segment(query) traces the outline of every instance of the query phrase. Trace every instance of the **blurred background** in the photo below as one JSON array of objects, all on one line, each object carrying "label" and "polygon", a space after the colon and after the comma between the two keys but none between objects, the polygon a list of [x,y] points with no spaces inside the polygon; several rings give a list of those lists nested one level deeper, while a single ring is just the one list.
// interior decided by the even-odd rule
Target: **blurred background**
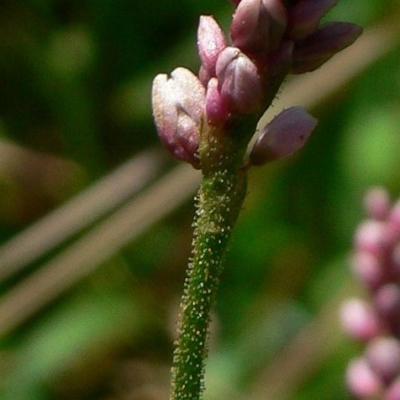
[{"label": "blurred background", "polygon": [[[226,1],[160,0],[3,0],[0,9],[0,400],[159,400],[168,398],[169,375],[176,317],[191,240],[194,195],[199,181],[198,173],[171,160],[159,144],[151,116],[150,89],[154,75],[183,65],[197,71],[196,31],[199,14],[213,14],[227,28],[234,7]],[[349,399],[342,376],[348,359],[360,349],[342,333],[336,316],[342,300],[358,291],[350,273],[348,262],[354,229],[363,216],[361,198],[370,185],[384,185],[394,198],[400,194],[400,8],[397,0],[341,0],[326,19],[356,22],[366,28],[362,39],[314,73],[288,80],[270,112],[275,115],[286,105],[304,105],[320,120],[317,130],[301,154],[250,173],[249,194],[232,239],[213,320],[204,400],[256,400]]]}]

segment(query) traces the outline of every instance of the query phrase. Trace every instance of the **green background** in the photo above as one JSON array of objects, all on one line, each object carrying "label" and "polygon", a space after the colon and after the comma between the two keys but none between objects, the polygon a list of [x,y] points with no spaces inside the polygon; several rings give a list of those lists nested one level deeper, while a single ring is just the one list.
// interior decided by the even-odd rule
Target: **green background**
[{"label": "green background", "polygon": [[[205,399],[292,400],[311,399],[342,400],[348,398],[343,377],[348,360],[362,349],[341,332],[337,316],[342,299],[359,291],[352,279],[348,262],[354,230],[363,216],[362,197],[369,186],[385,186],[394,198],[400,194],[400,42],[363,70],[353,72],[351,80],[309,110],[320,120],[316,131],[303,151],[294,157],[250,172],[249,194],[231,242],[212,326]],[[0,242],[4,244],[143,150],[160,146],[151,116],[150,101],[151,81],[155,75],[183,65],[197,71],[199,63],[196,53],[196,25],[200,14],[213,14],[227,28],[234,7],[225,0],[97,0],[44,0],[20,1],[5,0],[0,3]],[[48,248],[38,257],[29,257],[19,271],[0,282],[0,400],[92,399],[153,400],[168,398],[169,368],[173,346],[174,326],[190,247],[193,210],[192,193],[186,193],[187,200],[166,217],[159,219],[126,246],[54,297],[47,293],[49,300],[3,332],[8,297],[22,287],[22,298],[29,295],[30,281],[62,252],[68,251],[119,208],[97,218],[55,248]],[[341,0],[327,18],[355,22],[367,28],[377,26],[390,27],[391,17],[400,15],[398,0]],[[157,156],[164,163],[155,180],[160,179],[177,165],[173,160],[165,161],[165,150]],[[28,303],[35,308],[35,292]],[[146,194],[146,186],[137,196]]]}]

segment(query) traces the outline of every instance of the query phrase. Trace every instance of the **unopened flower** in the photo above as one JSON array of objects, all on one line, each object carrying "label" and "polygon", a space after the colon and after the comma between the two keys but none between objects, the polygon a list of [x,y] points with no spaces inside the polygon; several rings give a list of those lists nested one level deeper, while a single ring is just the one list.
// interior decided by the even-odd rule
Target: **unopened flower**
[{"label": "unopened flower", "polygon": [[223,32],[218,24],[212,16],[201,16],[200,18],[198,30],[198,50],[202,65],[210,77],[215,76],[215,68],[218,56],[223,49],[227,46],[226,40]]},{"label": "unopened flower", "polygon": [[367,220],[361,223],[356,232],[355,237],[355,242],[358,251],[366,251],[373,255],[379,256],[383,254],[386,250],[387,236],[387,231],[385,223],[380,221],[372,220]]},{"label": "unopened flower", "polygon": [[286,34],[286,37],[295,40],[303,39],[312,33],[317,29],[321,19],[339,0],[300,0],[295,4],[288,8],[288,26]]},{"label": "unopened flower", "polygon": [[400,198],[393,206],[389,214],[388,219],[388,220],[393,231],[396,232],[399,237],[400,237]]},{"label": "unopened flower", "polygon": [[217,61],[216,69],[216,73],[218,80],[218,86],[222,97],[229,107],[231,111],[241,114],[251,113],[259,108],[263,97],[261,79],[256,65],[243,53],[238,48],[232,47],[226,47],[220,54]]},{"label": "unopened flower", "polygon": [[340,317],[344,330],[353,337],[359,339],[357,340],[365,341],[369,340],[382,332],[384,328],[382,325],[378,315],[373,307],[364,301],[354,298],[346,301],[342,306],[340,312]]},{"label": "unopened flower", "polygon": [[266,54],[266,52],[275,48],[279,45],[285,31],[287,22],[286,10],[281,0],[243,0],[239,3],[234,15],[230,30],[232,40],[234,45],[247,54],[250,53],[255,54],[259,53]]},{"label": "unopened flower", "polygon": [[265,62],[261,73],[263,82],[264,100],[265,104],[271,104],[277,93],[284,79],[291,69],[293,49],[294,47],[294,42],[290,40],[283,40],[279,47],[268,53],[264,60]]},{"label": "unopened flower", "polygon": [[386,280],[386,272],[382,270],[380,260],[378,256],[368,251],[363,250],[359,250],[352,255],[351,260],[351,267],[353,274],[358,280],[361,283],[369,289],[374,290],[384,283]]},{"label": "unopened flower", "polygon": [[285,110],[279,114],[263,128],[261,133],[254,145],[249,156],[249,163],[252,165],[263,165],[274,160],[288,156],[300,149],[308,139],[317,123],[317,120],[306,112],[302,107],[292,107]]},{"label": "unopened flower", "polygon": [[351,23],[339,22],[331,22],[322,26],[309,36],[302,40],[296,42],[293,54],[293,63],[291,71],[294,75],[313,71],[322,65],[338,52],[351,45],[362,33],[362,29],[357,25]]},{"label": "unopened flower", "polygon": [[400,344],[398,340],[392,337],[387,337],[381,336],[373,339],[368,345],[366,351],[366,358],[373,371],[386,383],[392,381],[400,372]]},{"label": "unopened flower", "polygon": [[175,158],[184,161],[191,163],[195,168],[199,168],[199,162],[197,153],[199,142],[199,128],[204,111],[205,95],[205,89],[196,76],[191,72],[184,68],[177,68],[168,76],[164,74],[157,75],[153,82],[152,97],[153,112],[156,126],[160,138],[162,142]]},{"label": "unopened flower", "polygon": [[370,399],[375,398],[382,393],[383,384],[380,379],[370,366],[367,361],[364,357],[359,357],[359,358],[352,360],[347,369],[346,374],[346,378],[347,384],[350,390],[357,398],[366,399]]},{"label": "unopened flower", "polygon": [[281,77],[287,75],[290,70],[290,65],[291,67],[294,46],[294,42],[290,40],[283,40],[279,47],[268,53],[264,60],[265,60],[265,76],[269,79],[277,79],[280,84],[281,82]]},{"label": "unopened flower", "polygon": [[400,378],[398,378],[392,382],[389,386],[385,394],[385,400],[396,400],[400,399]]},{"label": "unopened flower", "polygon": [[377,187],[370,190],[366,195],[364,199],[364,206],[369,216],[374,219],[379,220],[383,220],[387,218],[390,212],[391,205],[389,196],[386,190],[380,187]]},{"label": "unopened flower", "polygon": [[226,102],[222,97],[220,92],[218,88],[218,82],[217,78],[211,78],[208,83],[206,93],[206,108],[205,106],[207,121],[209,124],[214,126],[221,125],[226,122],[230,115],[228,106]]},{"label": "unopened flower", "polygon": [[[387,283],[377,289],[374,296],[374,305],[378,313],[387,321],[387,325],[392,326],[395,332],[400,323],[400,286],[395,283]],[[395,326],[393,327],[394,322]]]}]

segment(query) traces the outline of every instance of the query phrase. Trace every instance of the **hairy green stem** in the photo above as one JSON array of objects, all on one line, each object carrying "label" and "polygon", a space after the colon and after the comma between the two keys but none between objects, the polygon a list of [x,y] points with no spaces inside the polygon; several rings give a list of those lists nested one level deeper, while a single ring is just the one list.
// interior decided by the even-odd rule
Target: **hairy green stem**
[{"label": "hairy green stem", "polygon": [[242,206],[246,191],[246,173],[242,167],[244,154],[249,135],[227,135],[223,132],[207,132],[201,137],[200,152],[203,176],[201,187],[198,193],[192,256],[189,266],[181,306],[181,312],[178,331],[179,335],[175,350],[172,371],[172,385],[171,400],[201,400],[204,383],[204,368],[207,351],[207,339],[212,308],[214,304],[220,276],[222,271],[224,255],[231,232]]}]

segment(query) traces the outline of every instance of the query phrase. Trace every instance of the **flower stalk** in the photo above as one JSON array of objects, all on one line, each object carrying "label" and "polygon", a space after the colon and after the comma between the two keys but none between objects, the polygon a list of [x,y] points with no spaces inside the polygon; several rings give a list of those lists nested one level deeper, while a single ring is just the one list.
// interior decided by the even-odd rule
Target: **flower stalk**
[{"label": "flower stalk", "polygon": [[204,374],[209,324],[222,270],[227,245],[244,200],[247,188],[247,174],[250,167],[263,165],[291,155],[302,147],[309,137],[317,121],[300,107],[293,107],[283,111],[262,129],[259,139],[255,141],[247,157],[247,150],[260,116],[271,104],[287,74],[309,72],[317,68],[340,50],[350,45],[362,32],[355,24],[334,24],[320,29],[319,20],[336,1],[330,0],[231,0],[236,6],[230,30],[231,44],[225,37],[217,22],[210,16],[200,17],[197,42],[201,65],[197,76],[184,68],[178,68],[169,75],[158,75],[153,82],[153,112],[157,129],[162,143],[176,159],[187,162],[202,172],[202,182],[196,201],[193,248],[185,282],[175,352],[173,357],[171,400],[200,400],[204,389]]},{"label": "flower stalk", "polygon": [[197,212],[194,225],[193,253],[189,266],[181,306],[181,316],[178,329],[179,334],[174,355],[172,374],[172,387],[171,400],[200,399],[204,384],[204,365],[207,352],[207,342],[210,317],[223,268],[223,260],[229,238],[242,206],[246,194],[247,180],[246,172],[242,169],[244,154],[243,138],[238,135],[230,136],[211,136],[211,141],[205,140],[200,143],[200,154],[204,165],[202,183],[197,198]]}]

